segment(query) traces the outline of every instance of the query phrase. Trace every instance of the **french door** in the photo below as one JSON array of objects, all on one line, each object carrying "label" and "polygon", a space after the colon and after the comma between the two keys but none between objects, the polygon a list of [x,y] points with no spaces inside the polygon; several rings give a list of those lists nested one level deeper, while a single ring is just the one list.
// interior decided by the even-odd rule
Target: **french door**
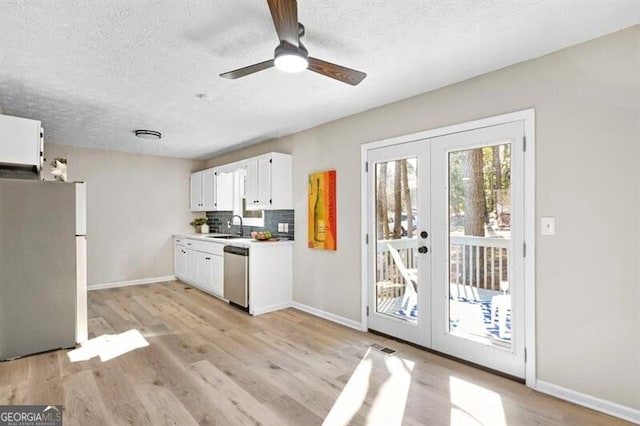
[{"label": "french door", "polygon": [[429,158],[430,152],[426,143],[418,141],[370,150],[367,154],[368,172],[368,191],[369,279],[369,307],[368,328],[424,346],[429,347],[431,339],[430,288],[431,275],[430,246]]},{"label": "french door", "polygon": [[524,350],[524,265],[522,255],[524,239],[524,157],[523,153],[524,121],[515,122],[369,149],[366,153],[368,168],[367,178],[368,290],[368,328],[518,377],[525,377]]}]

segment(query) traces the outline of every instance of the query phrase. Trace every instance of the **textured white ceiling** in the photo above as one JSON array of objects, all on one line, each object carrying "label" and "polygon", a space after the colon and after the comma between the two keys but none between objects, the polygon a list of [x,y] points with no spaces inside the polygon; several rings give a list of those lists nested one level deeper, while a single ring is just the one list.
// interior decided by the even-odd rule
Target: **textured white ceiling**
[{"label": "textured white ceiling", "polygon": [[[144,0],[94,1],[81,0],[31,1],[0,0],[0,100],[5,113],[42,120],[47,142],[177,157],[206,158],[241,144],[248,144],[287,134],[456,82],[640,23],[640,0],[421,0],[371,1],[341,0],[299,0],[299,20],[306,26],[305,44],[312,56],[367,72],[369,76],[358,86],[353,87],[311,72],[291,75],[272,69],[236,80],[221,79],[220,73],[272,58],[277,38],[265,0],[222,0],[196,1]],[[133,134],[134,129],[150,129],[163,132],[161,141],[138,140]]]}]

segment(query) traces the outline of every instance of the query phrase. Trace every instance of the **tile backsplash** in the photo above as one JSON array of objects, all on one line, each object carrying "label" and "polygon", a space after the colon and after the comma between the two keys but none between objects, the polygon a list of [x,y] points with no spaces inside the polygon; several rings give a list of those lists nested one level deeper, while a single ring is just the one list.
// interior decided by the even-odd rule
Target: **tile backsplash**
[{"label": "tile backsplash", "polygon": [[[243,234],[247,236],[253,231],[259,231],[270,230],[275,237],[279,238],[294,239],[294,210],[264,210],[264,227],[250,226],[243,226]],[[234,225],[229,229],[226,224],[232,219],[233,211],[208,211],[206,214],[211,233],[230,233],[237,232],[239,227],[237,219]],[[278,232],[278,223],[288,223],[288,232]]]}]

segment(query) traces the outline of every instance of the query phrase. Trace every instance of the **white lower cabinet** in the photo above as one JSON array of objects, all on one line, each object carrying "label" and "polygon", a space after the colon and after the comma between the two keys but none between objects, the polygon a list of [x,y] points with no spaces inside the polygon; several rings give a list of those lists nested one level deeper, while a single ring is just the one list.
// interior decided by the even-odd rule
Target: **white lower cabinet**
[{"label": "white lower cabinet", "polygon": [[285,244],[257,243],[251,245],[249,259],[249,314],[254,315],[259,315],[289,307],[292,302],[292,260],[293,244]]},{"label": "white lower cabinet", "polygon": [[208,253],[200,252],[194,252],[197,260],[197,271],[196,282],[202,286],[205,290],[212,291],[213,274],[213,263],[212,259],[213,255]]},{"label": "white lower cabinet", "polygon": [[[292,300],[292,272],[293,244],[265,243],[250,244],[249,267],[249,314],[254,315],[259,315],[289,307]],[[224,298],[224,243],[179,237],[174,240],[175,264],[175,276],[180,280],[213,295]]]},{"label": "white lower cabinet", "polygon": [[196,252],[192,250],[186,249],[186,266],[185,271],[186,273],[184,278],[189,281],[193,282],[197,282],[197,267],[198,265]]},{"label": "white lower cabinet", "polygon": [[221,296],[223,296],[224,288],[224,260],[223,256],[219,255],[212,255],[213,268],[212,275],[212,292]]},{"label": "white lower cabinet", "polygon": [[178,277],[186,277],[187,261],[186,256],[187,258],[187,251],[183,246],[175,245],[175,265],[174,270],[175,268],[175,275]]},{"label": "white lower cabinet", "polygon": [[182,281],[195,286],[202,290],[217,296],[223,297],[223,267],[224,267],[222,251],[224,244],[209,242],[191,242],[191,244],[184,244],[182,239],[176,239],[174,248],[175,256],[175,267],[174,265],[175,276]]}]

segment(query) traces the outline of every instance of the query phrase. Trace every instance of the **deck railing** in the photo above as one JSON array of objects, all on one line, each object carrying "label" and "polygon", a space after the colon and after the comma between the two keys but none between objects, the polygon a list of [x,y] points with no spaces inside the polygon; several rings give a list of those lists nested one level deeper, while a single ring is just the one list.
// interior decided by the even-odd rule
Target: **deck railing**
[{"label": "deck railing", "polygon": [[378,240],[377,249],[377,268],[376,273],[378,283],[383,281],[401,284],[404,283],[404,280],[387,248],[387,244],[395,248],[399,253],[404,264],[407,269],[417,268],[416,255],[417,251],[416,238],[404,238],[400,239]]},{"label": "deck railing", "polygon": [[450,236],[450,284],[470,285],[482,289],[499,291],[501,281],[509,282],[509,252],[511,243],[509,239],[490,237],[460,236]]},{"label": "deck railing", "polygon": [[[510,239],[491,237],[457,236],[451,235],[450,240],[450,284],[465,285],[487,290],[500,291],[500,282],[509,282],[509,252],[511,243]],[[400,238],[402,239],[379,240],[377,246],[377,282],[383,281],[397,283],[403,283],[403,279],[387,249],[387,243],[398,250],[406,268],[410,269],[417,268],[416,256],[417,248],[416,238]]]}]

